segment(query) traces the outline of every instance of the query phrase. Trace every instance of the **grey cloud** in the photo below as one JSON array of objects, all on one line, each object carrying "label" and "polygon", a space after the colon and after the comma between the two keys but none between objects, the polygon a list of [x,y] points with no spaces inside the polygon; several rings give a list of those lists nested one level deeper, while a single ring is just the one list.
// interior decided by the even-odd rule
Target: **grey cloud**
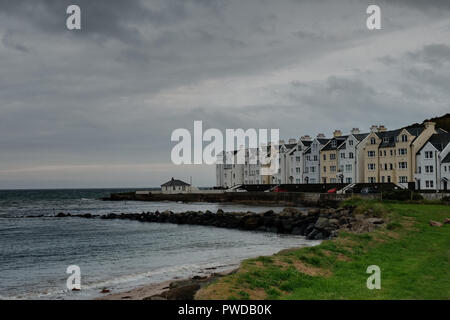
[{"label": "grey cloud", "polygon": [[[65,29],[65,9],[72,1],[60,0],[10,1],[0,0],[1,68],[0,89],[0,171],[12,167],[27,168],[47,165],[108,165],[142,163],[170,163],[171,131],[177,128],[192,128],[193,120],[203,120],[206,128],[280,128],[284,138],[331,131],[338,126],[344,129],[359,125],[363,130],[373,122],[384,122],[391,127],[416,122],[448,107],[449,96],[444,87],[448,80],[448,46],[439,43],[417,51],[395,55],[386,53],[374,65],[355,59],[355,65],[342,67],[339,62],[362,52],[351,50],[371,37],[380,39],[391,30],[368,34],[364,29],[364,9],[360,2],[344,1],[338,5],[332,1],[274,1],[262,0],[236,1],[180,0],[130,1],[82,0],[75,2],[82,7],[82,32],[72,32]],[[120,181],[144,181],[135,171],[127,169],[131,178],[116,172],[91,173],[92,179],[80,170],[78,184],[94,186],[96,181],[106,181],[95,186],[117,186]],[[408,30],[410,24],[402,18],[414,9],[403,7],[392,13],[403,30]],[[195,172],[204,185],[213,185],[214,173],[210,170],[204,174],[191,168],[183,168],[187,172]],[[164,175],[171,176],[171,170],[156,173],[146,172],[147,185],[157,185]],[[0,172],[0,187],[8,187],[2,181],[26,183],[27,174],[3,176]],[[46,181],[47,173],[38,173],[28,177],[34,186]],[[426,26],[436,20],[434,16],[418,14],[417,23]],[[336,55],[335,65],[316,64],[322,58]],[[54,184],[70,183],[70,179],[58,172]],[[292,66],[299,66],[298,79],[289,74]],[[243,86],[229,93],[227,85],[235,83]],[[303,74],[313,62],[318,66],[316,71]],[[209,92],[210,85],[219,93]],[[254,89],[246,92],[247,84]]]},{"label": "grey cloud", "polygon": [[14,49],[23,53],[27,53],[30,52],[29,48],[20,42],[15,36],[14,32],[10,30],[7,30],[4,34],[2,38],[2,43],[5,47]]}]

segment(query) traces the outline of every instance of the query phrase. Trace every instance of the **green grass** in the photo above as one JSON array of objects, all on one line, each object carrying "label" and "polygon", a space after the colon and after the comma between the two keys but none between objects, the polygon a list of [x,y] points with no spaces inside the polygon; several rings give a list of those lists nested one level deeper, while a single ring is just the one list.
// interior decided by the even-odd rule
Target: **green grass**
[{"label": "green grass", "polygon": [[[446,218],[450,218],[450,206],[439,205],[407,204],[387,202],[353,200],[342,205],[357,205],[357,212],[372,211],[389,221],[381,228],[366,234],[341,233],[337,239],[322,242],[319,246],[283,251],[270,257],[262,257],[245,260],[241,265],[239,272],[220,279],[208,287],[201,290],[197,297],[203,299],[224,299],[234,297],[240,299],[450,299],[450,225],[446,224],[441,227],[430,227],[429,220],[442,221]],[[367,279],[370,275],[365,272],[369,265],[378,265],[381,270],[381,290],[369,290],[366,286]]]}]

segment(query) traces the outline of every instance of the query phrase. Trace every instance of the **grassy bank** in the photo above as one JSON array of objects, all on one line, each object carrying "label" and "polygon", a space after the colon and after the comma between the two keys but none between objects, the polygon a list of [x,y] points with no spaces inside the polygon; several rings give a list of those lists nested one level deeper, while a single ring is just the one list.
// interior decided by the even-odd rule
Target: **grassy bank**
[{"label": "grassy bank", "polygon": [[[363,234],[341,233],[338,238],[324,242],[316,247],[286,250],[271,256],[245,260],[238,272],[220,279],[197,293],[196,299],[450,299],[450,224],[445,224],[441,227],[430,227],[429,220],[442,221],[446,218],[450,218],[450,206],[414,204],[386,203],[356,200],[353,204],[357,205],[359,211],[373,210],[387,221],[384,226],[370,233]],[[365,272],[369,265],[378,265],[381,270],[381,290],[369,290],[366,286],[367,279],[370,275]]]}]

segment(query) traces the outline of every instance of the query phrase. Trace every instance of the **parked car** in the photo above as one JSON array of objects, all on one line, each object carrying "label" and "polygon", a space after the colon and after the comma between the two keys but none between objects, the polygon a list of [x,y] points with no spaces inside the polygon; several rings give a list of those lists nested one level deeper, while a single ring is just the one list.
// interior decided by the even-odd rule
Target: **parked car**
[{"label": "parked car", "polygon": [[374,193],[378,193],[378,191],[372,187],[366,187],[361,190],[361,194],[367,194]]},{"label": "parked car", "polygon": [[330,189],[326,192],[329,193],[336,193],[338,189],[337,188],[333,188],[331,189]]},{"label": "parked car", "polygon": [[288,192],[288,190],[280,187],[276,187],[273,192]]}]

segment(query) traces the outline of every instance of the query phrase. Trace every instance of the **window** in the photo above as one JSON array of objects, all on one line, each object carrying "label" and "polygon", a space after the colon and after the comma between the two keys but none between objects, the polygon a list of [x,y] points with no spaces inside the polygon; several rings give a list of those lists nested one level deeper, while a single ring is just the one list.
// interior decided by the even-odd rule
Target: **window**
[{"label": "window", "polygon": [[330,166],[330,171],[332,172],[336,172],[336,166]]},{"label": "window", "polygon": [[383,154],[381,149],[379,152],[379,153],[380,158]]},{"label": "window", "polygon": [[383,141],[384,143],[388,143],[389,141],[389,137],[383,137]]},{"label": "window", "polygon": [[391,183],[391,176],[387,176],[387,182],[390,183]]},{"label": "window", "polygon": [[392,169],[393,171],[393,164],[391,162],[389,166],[391,171]]},{"label": "window", "polygon": [[323,154],[323,160],[326,160],[326,154]]},{"label": "window", "polygon": [[407,183],[407,177],[405,176],[401,176],[399,177],[400,179],[400,183]]},{"label": "window", "polygon": [[434,169],[434,167],[432,166],[425,166],[425,172],[428,173],[433,173]]},{"label": "window", "polygon": [[388,165],[386,162],[384,165],[384,170],[388,170]]},{"label": "window", "polygon": [[337,144],[336,140],[333,140],[332,142],[332,146],[334,149],[337,145]]},{"label": "window", "polygon": [[384,156],[386,156],[386,150],[384,150]]},{"label": "window", "polygon": [[335,160],[336,158],[336,154],[332,153],[334,154],[330,154],[330,160]]},{"label": "window", "polygon": [[[318,160],[318,156],[316,155],[314,155],[314,161],[317,161]],[[308,160],[309,160],[309,159],[308,158]]]},{"label": "window", "polygon": [[368,151],[368,157],[371,158],[375,157],[375,151]]},{"label": "window", "polygon": [[418,166],[418,172],[420,175],[421,171],[421,166]]},{"label": "window", "polygon": [[354,156],[353,152],[350,152],[349,154],[349,158],[352,159],[354,158]]},{"label": "window", "polygon": [[391,148],[390,153],[390,155],[393,156],[393,150]]},{"label": "window", "polygon": [[[306,158],[309,162],[310,160],[310,155],[307,155]],[[296,157],[299,158],[300,160],[300,157]],[[298,161],[300,161],[299,159]],[[316,156],[315,155],[315,157],[316,157]]]},{"label": "window", "polygon": [[425,159],[432,159],[433,157],[433,152],[431,151],[426,151],[425,154]]},{"label": "window", "polygon": [[376,178],[374,177],[369,177],[368,180],[369,183],[376,183]]},{"label": "window", "polygon": [[326,172],[326,166],[323,167],[323,172]]},{"label": "window", "polygon": [[373,171],[375,170],[375,164],[371,163],[369,163],[368,166],[368,170]]},{"label": "window", "polygon": [[345,159],[345,153],[340,153],[340,157],[341,159]]},{"label": "window", "polygon": [[346,179],[346,183],[352,183],[352,178],[348,177]]},{"label": "window", "polygon": [[407,162],[399,162],[399,169],[407,169]]},{"label": "window", "polygon": [[[296,173],[299,174],[301,173],[300,169],[298,166],[296,169]],[[306,169],[307,169],[307,168],[306,167]]]},{"label": "window", "polygon": [[352,165],[351,164],[347,164],[346,166],[345,164],[345,171],[348,172],[352,172]]},{"label": "window", "polygon": [[381,182],[384,183],[385,183],[385,176],[382,176]]},{"label": "window", "polygon": [[[301,157],[299,156],[296,157],[296,162],[300,162]],[[308,157],[309,157],[309,156],[308,155]]]},{"label": "window", "polygon": [[432,180],[427,180],[426,183],[426,187],[429,188],[433,188],[434,186],[434,181]]},{"label": "window", "polygon": [[310,172],[314,173],[315,171],[315,167],[310,167]]},{"label": "window", "polygon": [[353,146],[353,140],[349,140],[349,146]]},{"label": "window", "polygon": [[336,178],[331,178],[330,181],[330,183],[336,183],[337,182]]},{"label": "window", "polygon": [[344,170],[344,165],[340,165],[339,172],[343,172]]},{"label": "window", "polygon": [[408,140],[407,135],[403,134],[401,137],[402,142],[407,142]]},{"label": "window", "polygon": [[372,145],[376,144],[376,140],[373,136],[370,140],[370,142]]},{"label": "window", "polygon": [[399,151],[399,155],[406,155],[407,153],[407,149],[405,148],[400,148]]}]

